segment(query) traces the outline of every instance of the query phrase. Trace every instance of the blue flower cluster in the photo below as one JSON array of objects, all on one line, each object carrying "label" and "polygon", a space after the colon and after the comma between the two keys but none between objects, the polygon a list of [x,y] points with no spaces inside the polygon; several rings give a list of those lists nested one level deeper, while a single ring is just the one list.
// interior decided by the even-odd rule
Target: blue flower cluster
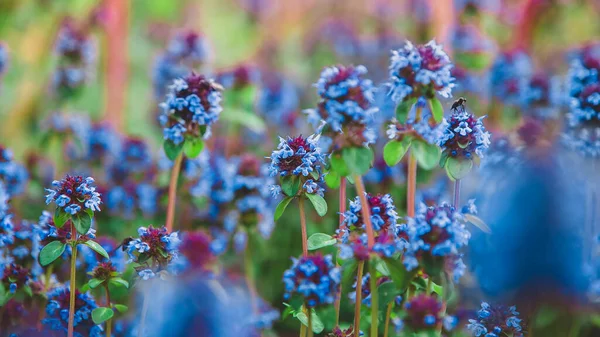
[{"label": "blue flower cluster", "polygon": [[164,139],[172,142],[177,145],[183,142],[186,137],[194,139],[208,138],[210,135],[210,126],[216,122],[222,109],[220,103],[222,98],[220,86],[211,80],[200,75],[192,74],[184,78],[175,79],[173,83],[169,88],[165,101],[159,105],[163,110],[159,118],[160,123],[164,130]]},{"label": "blue flower cluster", "polygon": [[[394,205],[392,197],[388,194],[382,195],[375,195],[367,194],[367,200],[369,204],[371,213],[371,222],[375,231],[380,232],[393,232],[395,229],[399,218]],[[358,195],[350,204],[349,208],[343,215],[344,218],[343,225],[353,231],[355,230],[362,231],[366,230],[362,213],[362,206]]]},{"label": "blue flower cluster", "polygon": [[72,19],[67,19],[63,24],[59,32],[55,45],[55,50],[59,59],[59,64],[53,76],[52,83],[55,90],[62,92],[69,92],[80,88],[92,77],[95,64],[96,54],[96,49],[86,29],[86,28],[76,26]]},{"label": "blue flower cluster", "polygon": [[46,196],[46,205],[54,201],[59,208],[72,215],[76,215],[87,210],[93,211],[100,211],[100,205],[102,202],[94,184],[94,179],[90,177],[74,176],[68,175],[60,181],[56,180],[52,182],[53,189],[45,189],[48,193]]},{"label": "blue flower cluster", "polygon": [[[401,140],[406,135],[411,135],[424,141],[430,144],[436,144],[442,134],[443,126],[431,122],[432,114],[427,103],[427,100],[421,97],[417,101],[410,110],[405,123],[404,124],[394,119],[392,121],[388,126],[387,132],[388,139],[394,139]],[[420,116],[417,116],[417,111],[420,110]]]},{"label": "blue flower cluster", "polygon": [[114,131],[110,124],[102,122],[94,124],[89,127],[89,131],[85,133],[85,137],[83,141],[87,147],[87,151],[86,160],[93,161],[97,160],[102,161],[109,158],[114,158],[118,154],[121,144],[119,135]]},{"label": "blue flower cluster", "polygon": [[339,66],[325,68],[315,86],[321,99],[317,109],[309,109],[305,111],[309,121],[318,131],[331,138],[337,134],[345,134],[344,140],[338,140],[341,144],[335,144],[340,148],[344,146],[362,146],[376,142],[376,133],[373,127],[375,121],[374,114],[379,110],[374,104],[374,95],[375,89],[371,80],[362,78],[368,72],[364,66],[350,67]]},{"label": "blue flower cluster", "polygon": [[[159,228],[150,227],[142,227],[138,228],[138,238],[133,238],[126,244],[124,248],[129,256],[128,263],[134,262],[139,264],[136,270],[139,277],[144,280],[154,278],[158,272],[168,271],[171,263],[179,257],[179,247],[181,243],[177,232],[168,233],[165,227]],[[150,265],[146,261],[150,259],[152,262]]]},{"label": "blue flower cluster", "polygon": [[13,154],[11,150],[0,145],[0,181],[4,183],[4,187],[9,196],[14,196],[23,192],[25,188],[28,178],[28,173],[25,167],[13,160]]},{"label": "blue flower cluster", "polygon": [[8,53],[8,49],[6,45],[0,41],[0,76],[5,72],[8,65],[8,59],[9,61]]},{"label": "blue flower cluster", "polygon": [[2,182],[0,180],[0,248],[6,247],[14,242],[14,234],[12,220],[12,215],[8,214],[9,208],[8,202],[10,197],[5,188]]},{"label": "blue flower cluster", "polygon": [[[47,294],[48,298],[48,302],[46,306],[46,315],[42,322],[45,326],[51,330],[66,334],[68,330],[69,306],[70,291],[68,286],[60,286],[50,290]],[[101,337],[104,335],[102,327],[93,323],[91,315],[92,311],[97,308],[97,304],[92,296],[86,293],[81,293],[77,290],[76,294],[74,320],[74,336],[81,337]]]},{"label": "blue flower cluster", "polygon": [[281,74],[268,72],[262,72],[260,80],[260,88],[256,104],[257,110],[264,116],[267,123],[276,125],[278,130],[289,130],[295,127],[297,123],[297,113],[299,106],[298,90],[295,85]]},{"label": "blue flower cluster", "polygon": [[406,41],[405,45],[401,48],[393,51],[390,61],[389,72],[389,95],[394,102],[399,103],[409,98],[421,98],[430,99],[434,98],[436,93],[444,97],[451,97],[451,92],[454,85],[454,79],[451,74],[452,64],[448,56],[439,44],[432,40],[426,44],[415,46],[410,41]]},{"label": "blue flower cluster", "polygon": [[533,71],[533,67],[531,59],[526,53],[518,49],[504,52],[498,55],[490,70],[490,83],[493,96],[505,104],[514,105],[518,105],[521,98],[520,90],[521,82],[524,78],[531,78]]},{"label": "blue flower cluster", "polygon": [[407,250],[403,256],[403,263],[408,270],[412,270],[420,266],[426,270],[431,269],[447,268],[454,275],[455,281],[461,277],[465,269],[459,250],[468,244],[471,234],[465,227],[463,214],[444,202],[437,207],[433,206],[428,207],[421,202],[414,218],[407,217],[407,223],[402,225],[402,229],[408,238]]},{"label": "blue flower cluster", "polygon": [[310,308],[325,304],[333,304],[341,278],[340,268],[334,265],[331,255],[322,256],[318,254],[297,259],[292,258],[293,263],[292,267],[284,272],[283,277],[284,288],[285,290],[284,298],[288,299],[296,293],[302,296],[305,300],[306,305]]},{"label": "blue flower cluster", "polygon": [[469,324],[467,324],[467,328],[473,337],[498,337],[508,335],[518,337],[523,337],[523,323],[519,316],[515,306],[507,307],[501,305],[493,306],[485,302],[481,302],[481,309],[477,313],[477,319],[469,319]]},{"label": "blue flower cluster", "polygon": [[191,70],[199,68],[207,63],[210,52],[208,42],[205,37],[193,31],[186,31],[178,34],[171,39],[164,53],[158,57],[153,70],[153,80],[155,95],[157,98],[162,99],[166,93],[167,88],[175,79],[180,78],[191,72]]},{"label": "blue flower cluster", "polygon": [[542,119],[554,119],[558,117],[559,107],[563,100],[563,94],[559,78],[550,76],[544,73],[538,73],[528,77],[522,78],[520,82],[520,86],[519,90],[521,111],[526,114]]},{"label": "blue flower cluster", "polygon": [[485,128],[482,121],[484,117],[477,118],[473,115],[461,110],[453,113],[449,120],[445,118],[441,124],[444,131],[438,140],[438,144],[450,157],[472,159],[474,158],[473,154],[482,159],[485,151],[489,147],[491,135]]}]

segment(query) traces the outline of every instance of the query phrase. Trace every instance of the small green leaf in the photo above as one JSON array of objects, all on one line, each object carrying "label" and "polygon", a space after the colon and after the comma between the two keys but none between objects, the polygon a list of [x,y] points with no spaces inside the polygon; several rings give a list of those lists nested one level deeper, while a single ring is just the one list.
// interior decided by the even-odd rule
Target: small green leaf
[{"label": "small green leaf", "polygon": [[73,224],[78,232],[82,235],[86,235],[91,227],[92,219],[88,213],[84,212],[81,212],[71,217]]},{"label": "small green leaf", "polygon": [[455,180],[462,179],[471,171],[473,164],[472,160],[468,159],[458,159],[453,157],[449,157],[446,162],[445,168],[447,173],[449,177]]},{"label": "small green leaf", "polygon": [[379,303],[380,309],[385,308],[389,303],[394,301],[398,295],[402,294],[402,291],[398,290],[394,282],[385,282],[378,286]]},{"label": "small green leaf", "polygon": [[389,271],[391,279],[398,289],[402,292],[407,288],[417,271],[416,268],[411,271],[407,271],[401,260],[395,260],[386,258],[384,260]]},{"label": "small green leaf", "polygon": [[434,119],[436,123],[438,123],[442,122],[444,115],[443,107],[441,103],[438,99],[434,97],[434,98],[429,100],[429,103],[432,114]]},{"label": "small green leaf", "polygon": [[327,234],[321,233],[316,233],[311,235],[308,239],[308,250],[314,250],[329,246],[336,244],[337,240],[331,236]]},{"label": "small green leaf", "polygon": [[408,115],[413,105],[416,103],[417,99],[415,98],[410,98],[410,99],[403,101],[397,106],[396,111],[396,119],[401,123],[405,123],[408,117]]},{"label": "small green leaf", "polygon": [[89,280],[87,284],[89,285],[89,287],[93,289],[97,287],[105,281],[104,279],[92,278],[93,279]]},{"label": "small green leaf", "polygon": [[461,52],[454,55],[456,63],[461,65],[465,69],[473,71],[481,71],[487,69],[493,60],[493,56],[489,53],[481,52]]},{"label": "small green leaf", "polygon": [[466,220],[481,230],[486,233],[490,233],[492,232],[488,225],[480,218],[474,215],[467,213],[463,215],[465,219]]},{"label": "small green leaf", "polygon": [[339,174],[335,171],[329,171],[324,177],[326,183],[329,188],[334,189],[338,188],[340,186],[341,182],[341,178]]},{"label": "small green leaf", "polygon": [[558,318],[559,314],[559,312],[553,308],[549,307],[543,307],[538,310],[538,311],[535,316],[534,322],[534,326],[538,328],[543,328],[548,326]]},{"label": "small green leaf", "polygon": [[115,304],[114,307],[119,313],[124,313],[128,311],[128,306],[121,304]]},{"label": "small green leaf", "polygon": [[101,245],[96,242],[92,240],[89,240],[84,243],[86,245],[95,251],[99,254],[108,259],[109,257],[108,253],[105,250]]},{"label": "small green leaf", "polygon": [[439,164],[440,167],[444,168],[447,160],[449,157],[448,151],[447,150],[442,152],[440,157]]},{"label": "small green leaf", "polygon": [[114,277],[116,278],[111,278],[110,283],[116,286],[124,286],[125,288],[129,288],[129,283],[125,280],[119,277]]},{"label": "small green leaf", "polygon": [[286,307],[282,313],[281,319],[283,320],[289,316],[290,315],[294,315],[294,318],[296,312],[294,308],[290,305],[289,304],[284,302],[283,305]]},{"label": "small green leaf", "polygon": [[101,307],[97,307],[99,308],[95,308],[92,312],[92,319],[95,324],[100,324],[110,319],[114,316],[114,312],[111,308]]},{"label": "small green leaf", "polygon": [[405,142],[393,140],[386,144],[383,150],[383,157],[385,161],[388,166],[394,166],[399,163],[408,150],[410,145],[409,141],[407,145]]},{"label": "small green leaf", "polygon": [[28,285],[26,285],[22,287],[23,292],[30,297],[34,296],[33,295],[33,292],[30,286]]},{"label": "small green leaf", "polygon": [[418,163],[422,168],[426,170],[430,170],[437,166],[439,162],[440,150],[438,146],[421,141],[414,141],[412,146],[412,150]]},{"label": "small green leaf", "polygon": [[368,172],[374,159],[374,155],[372,150],[367,147],[350,147],[342,150],[342,156],[349,170],[352,174],[363,175]]},{"label": "small green leaf", "polygon": [[167,156],[171,161],[175,161],[180,154],[184,146],[185,142],[185,141],[178,144],[176,144],[169,140],[165,140],[163,144],[164,151]]},{"label": "small green leaf", "polygon": [[53,241],[48,244],[41,249],[39,256],[39,261],[42,266],[46,266],[54,261],[63,254],[66,248],[66,244],[59,241]]},{"label": "small green leaf", "polygon": [[327,203],[324,198],[317,194],[312,194],[306,193],[305,195],[308,197],[319,216],[323,216],[326,215],[328,207],[327,208]]},{"label": "small green leaf", "polygon": [[[323,323],[317,314],[314,309],[311,308],[312,326],[312,328],[313,332],[318,334],[322,332],[324,329],[324,325]],[[306,314],[305,314],[303,310],[301,310],[296,314],[296,318],[304,325],[308,327],[308,318]]]},{"label": "small green leaf", "polygon": [[286,197],[277,205],[274,216],[274,220],[277,221],[283,214],[285,210],[289,204],[293,199],[293,197]]},{"label": "small green leaf", "polygon": [[301,183],[300,179],[296,176],[292,175],[293,176],[286,176],[281,178],[281,186],[282,190],[287,196],[291,197],[296,196],[300,188],[300,183]]},{"label": "small green leaf", "polygon": [[202,151],[204,147],[204,142],[202,139],[194,138],[188,138],[184,143],[183,150],[186,157],[192,159],[197,157]]},{"label": "small green leaf", "polygon": [[348,175],[349,171],[347,166],[341,154],[332,154],[330,158],[331,169],[339,175],[337,176],[343,177]]},{"label": "small green leaf", "polygon": [[56,227],[58,228],[62,228],[66,222],[70,219],[70,214],[66,212],[62,209],[62,208],[58,207],[55,210],[54,217],[53,219]]},{"label": "small green leaf", "polygon": [[356,272],[358,267],[358,263],[354,258],[350,258],[346,260],[342,260],[341,267],[342,265],[342,276],[341,285],[343,290],[347,291],[348,289],[352,289],[352,285],[354,282],[357,273]]}]

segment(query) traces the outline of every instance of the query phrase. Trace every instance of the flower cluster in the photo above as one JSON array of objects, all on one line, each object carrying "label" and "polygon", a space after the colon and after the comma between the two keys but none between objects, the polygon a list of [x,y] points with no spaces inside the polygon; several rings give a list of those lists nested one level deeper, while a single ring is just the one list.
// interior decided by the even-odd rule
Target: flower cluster
[{"label": "flower cluster", "polygon": [[52,82],[54,89],[63,94],[69,93],[80,88],[89,80],[92,75],[92,69],[94,65],[96,56],[96,52],[94,44],[85,28],[76,26],[72,19],[67,19],[63,24],[58,35],[55,46],[55,50],[58,55],[59,63],[57,68],[53,76]]},{"label": "flower cluster", "polygon": [[341,277],[339,267],[335,267],[331,255],[322,256],[318,254],[297,259],[292,258],[293,263],[292,267],[284,272],[283,277],[285,292],[284,298],[288,299],[294,294],[300,294],[305,300],[306,305],[310,308],[325,304],[333,304]]},{"label": "flower cluster", "polygon": [[192,69],[197,69],[208,61],[209,55],[209,49],[208,42],[205,37],[193,31],[186,31],[178,34],[170,41],[165,52],[158,57],[153,72],[153,76],[154,88],[156,97],[160,98],[164,97],[168,86],[176,79],[184,76],[189,73]]},{"label": "flower cluster", "polygon": [[415,46],[408,40],[402,48],[392,51],[389,69],[389,95],[394,102],[399,103],[410,98],[421,98],[430,99],[434,98],[436,93],[444,97],[450,97],[452,88],[454,87],[454,79],[451,74],[452,64],[448,56],[444,51],[441,46],[432,40],[426,44]]},{"label": "flower cluster", "polygon": [[495,305],[493,306],[485,302],[481,302],[481,309],[477,313],[477,319],[470,319],[467,328],[471,333],[472,336],[477,337],[483,336],[488,337],[499,337],[505,335],[509,335],[517,337],[523,337],[523,323],[519,316],[515,306],[507,307],[500,305]]},{"label": "flower cluster", "polygon": [[[366,197],[371,211],[371,222],[375,231],[385,233],[394,231],[399,217],[397,213],[391,197],[389,194],[381,195],[382,194],[374,195],[367,193]],[[350,202],[350,207],[343,215],[344,218],[343,225],[351,231],[364,231],[366,227],[365,226],[360,199],[357,195],[354,200]]]},{"label": "flower cluster", "polygon": [[437,143],[447,155],[453,158],[463,159],[464,158],[468,159],[483,158],[484,152],[490,145],[490,133],[486,131],[482,121],[484,117],[477,118],[473,115],[461,110],[453,113],[449,120],[444,118],[442,125],[444,131]]},{"label": "flower cluster", "polygon": [[12,221],[12,215],[8,214],[9,208],[8,202],[10,197],[5,188],[2,182],[0,180],[0,248],[2,248],[13,243],[14,243],[14,233]]},{"label": "flower cluster", "polygon": [[[436,144],[443,130],[443,125],[437,125],[433,119],[432,114],[424,98],[419,98],[414,106],[410,110],[405,123],[401,123],[395,119],[391,121],[386,132],[389,139],[395,139],[401,141],[406,136],[410,136],[424,141],[430,144]],[[417,117],[417,111],[420,111],[420,115]]]},{"label": "flower cluster", "polygon": [[28,178],[28,174],[26,168],[13,160],[13,154],[11,150],[0,145],[0,182],[3,182],[5,189],[9,196],[14,196],[23,192],[25,188]]},{"label": "flower cluster", "polygon": [[265,72],[261,74],[261,84],[256,103],[257,109],[265,118],[266,123],[275,124],[278,129],[288,130],[296,126],[298,119],[297,114],[299,103],[298,91],[294,83],[277,73]]},{"label": "flower cluster", "polygon": [[92,212],[96,211],[100,211],[100,205],[102,202],[94,184],[94,179],[90,177],[74,176],[68,175],[60,181],[56,180],[52,182],[53,189],[45,189],[48,193],[46,196],[46,205],[55,202],[58,207],[68,214],[75,215],[88,210]]},{"label": "flower cluster", "polygon": [[407,217],[407,225],[402,227],[408,237],[407,249],[403,257],[403,263],[408,270],[412,270],[421,265],[429,275],[437,275],[442,269],[449,269],[456,281],[463,274],[465,267],[458,250],[467,245],[470,238],[470,233],[465,227],[463,214],[446,203],[436,206],[429,207],[421,203],[418,208],[414,218]]},{"label": "flower cluster", "polygon": [[[66,334],[68,329],[70,289],[66,286],[61,286],[50,290],[47,294],[48,298],[48,302],[46,306],[46,315],[42,322],[45,326],[51,330]],[[102,327],[93,323],[91,315],[92,311],[98,306],[92,296],[87,294],[76,291],[74,321],[74,336],[81,337],[87,336],[92,337],[100,337],[104,335]]]},{"label": "flower cluster", "polygon": [[421,294],[410,299],[405,305],[406,313],[407,315],[400,325],[412,331],[419,331],[435,329],[437,325],[441,323],[443,319],[442,316],[442,303],[435,297],[424,294]]},{"label": "flower cluster", "polygon": [[354,330],[353,326],[351,326],[344,330],[343,331],[340,327],[336,326],[332,331],[332,332],[327,335],[327,337],[353,337],[354,335]]},{"label": "flower cluster", "polygon": [[88,131],[85,134],[84,142],[87,147],[87,152],[86,159],[89,161],[102,163],[111,158],[116,157],[120,149],[121,143],[119,137],[109,123],[95,123],[90,126]]},{"label": "flower cluster", "polygon": [[2,277],[1,281],[5,289],[9,289],[10,293],[14,293],[18,290],[26,286],[30,278],[30,271],[26,268],[14,263],[5,265],[4,269],[0,275]]},{"label": "flower cluster", "polygon": [[579,97],[582,91],[584,91],[585,87],[600,82],[600,44],[590,44],[581,49],[572,60],[571,63],[568,75],[568,92],[570,97],[573,98]]},{"label": "flower cluster", "polygon": [[[19,265],[30,269],[32,277],[35,278],[41,274],[42,269],[38,261],[38,257],[41,246],[38,224],[22,219],[15,222],[13,230],[14,232],[14,238],[9,249],[13,262]],[[0,219],[2,217],[0,211]]]},{"label": "flower cluster", "polygon": [[221,100],[221,87],[213,81],[202,76],[193,73],[185,78],[177,78],[170,87],[165,100],[161,105],[163,111],[159,118],[161,125],[164,129],[164,139],[168,140],[177,145],[183,142],[187,138],[197,139],[206,138],[210,135],[210,126],[216,122],[222,109],[220,104]]},{"label": "flower cluster", "polygon": [[526,53],[518,49],[501,53],[494,62],[490,70],[490,83],[493,96],[505,104],[517,105],[520,100],[520,84],[523,79],[532,77],[532,62],[530,57]]},{"label": "flower cluster", "polygon": [[180,256],[185,269],[193,271],[208,271],[212,270],[216,261],[216,257],[211,250],[211,244],[212,238],[207,234],[202,231],[196,231],[192,232],[188,232],[184,235],[181,246],[179,247],[181,255]]},{"label": "flower cluster", "polygon": [[168,233],[166,227],[156,228],[150,227],[139,227],[138,232],[139,237],[130,239],[124,248],[127,252],[129,256],[129,263],[134,262],[140,265],[136,269],[138,276],[145,280],[152,278],[159,272],[166,270],[170,263],[177,258],[179,254],[178,250],[181,242],[177,232]]},{"label": "flower cluster", "polygon": [[371,81],[362,77],[368,72],[364,66],[351,67],[338,66],[325,68],[322,72],[319,80],[315,85],[321,100],[317,108],[306,110],[309,122],[325,135],[334,139],[336,149],[348,146],[357,147],[373,143],[376,139],[376,133],[373,128],[374,114],[379,110],[374,104],[374,93],[375,89]]},{"label": "flower cluster", "polygon": [[557,106],[560,102],[562,95],[560,84],[557,78],[551,77],[544,73],[537,73],[528,78],[523,78],[520,82],[520,87],[519,91],[520,95],[520,104],[524,113],[532,114],[537,117],[542,118],[555,118],[558,112]]}]

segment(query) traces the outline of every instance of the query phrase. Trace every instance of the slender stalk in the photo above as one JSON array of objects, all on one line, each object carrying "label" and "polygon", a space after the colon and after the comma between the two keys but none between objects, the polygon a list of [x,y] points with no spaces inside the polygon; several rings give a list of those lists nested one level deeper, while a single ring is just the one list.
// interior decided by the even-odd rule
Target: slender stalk
[{"label": "slender stalk", "polygon": [[306,327],[302,322],[300,325],[300,332],[299,337],[306,337],[307,331]]},{"label": "slender stalk", "polygon": [[180,153],[174,162],[172,169],[169,186],[168,193],[168,201],[167,212],[166,227],[168,232],[172,232],[173,228],[175,211],[177,184],[181,166],[184,154]]},{"label": "slender stalk", "polygon": [[76,286],[76,264],[77,246],[76,242],[77,238],[77,232],[74,225],[71,224],[71,232],[73,242],[71,246],[72,248],[71,260],[70,271],[70,303],[69,308],[68,331],[68,337],[73,337],[74,329],[74,316],[75,308]]},{"label": "slender stalk", "polygon": [[430,295],[432,293],[433,287],[433,282],[431,276],[429,276],[427,280],[426,295]]},{"label": "slender stalk", "polygon": [[[110,308],[112,310],[109,288],[107,282],[105,282],[104,285],[105,290],[106,294],[106,307]],[[112,328],[112,318],[106,322],[106,337],[110,337],[112,336],[111,332]]]},{"label": "slender stalk", "polygon": [[390,320],[391,316],[391,314],[393,307],[394,303],[393,301],[388,304],[386,312],[385,326],[384,331],[384,337],[388,337],[389,327]]},{"label": "slender stalk", "polygon": [[362,211],[362,217],[365,224],[367,234],[368,238],[368,245],[369,251],[373,247],[375,238],[374,233],[373,227],[371,221],[371,214],[369,204],[368,204],[366,192],[362,178],[360,175],[354,175],[355,184],[356,184],[357,193],[360,199]]},{"label": "slender stalk", "polygon": [[378,337],[378,295],[377,282],[376,271],[374,267],[374,263],[369,262],[370,278],[371,305],[371,333],[370,337]]},{"label": "slender stalk", "polygon": [[364,261],[359,261],[358,266],[357,274],[356,289],[356,298],[354,318],[354,337],[359,337],[360,327],[360,312],[362,301],[362,281],[363,273]]},{"label": "slender stalk", "polygon": [[144,335],[145,322],[147,314],[148,308],[148,298],[147,294],[144,294],[144,298],[143,299],[141,315],[140,320],[140,324],[138,330],[138,337],[143,337]]},{"label": "slender stalk", "polygon": [[125,108],[128,84],[128,32],[129,2],[118,0],[108,0],[107,5],[110,15],[108,15],[109,22],[106,26],[106,41],[108,54],[106,58],[105,117],[116,131],[123,131],[123,127],[125,123]]},{"label": "slender stalk", "polygon": [[454,185],[454,196],[453,205],[455,209],[457,208],[460,202],[460,195],[461,181],[460,179],[456,179]]},{"label": "slender stalk", "polygon": [[[343,215],[346,210],[346,180],[343,176],[340,181],[339,196],[339,227],[342,227],[344,219]],[[337,291],[336,298],[334,305],[335,309],[335,326],[339,326],[339,320],[341,301],[341,293],[342,289],[340,284]],[[338,266],[337,259],[336,260],[336,266]]]},{"label": "slender stalk", "polygon": [[308,240],[307,233],[307,229],[305,212],[304,203],[304,198],[300,196],[299,201],[299,208],[301,225],[302,237],[302,242],[303,256],[306,257],[308,256],[308,248],[307,244]]},{"label": "slender stalk", "polygon": [[311,309],[307,309],[307,317],[308,321],[307,334],[308,337],[313,337],[312,319],[312,311]]},{"label": "slender stalk", "polygon": [[413,154],[409,149],[408,173],[407,174],[407,213],[408,217],[414,217],[415,213],[415,205],[416,187],[417,165],[416,157]]},{"label": "slender stalk", "polygon": [[252,309],[253,313],[258,314],[257,296],[257,292],[254,277],[254,271],[252,262],[251,247],[249,243],[244,253],[244,261],[245,279],[247,287],[249,292],[251,304]]}]

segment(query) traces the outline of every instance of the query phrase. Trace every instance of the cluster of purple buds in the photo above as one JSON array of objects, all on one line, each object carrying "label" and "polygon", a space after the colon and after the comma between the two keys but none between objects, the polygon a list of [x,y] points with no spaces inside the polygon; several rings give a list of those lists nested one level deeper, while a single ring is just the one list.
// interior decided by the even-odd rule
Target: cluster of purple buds
[{"label": "cluster of purple buds", "polygon": [[[323,196],[324,190],[318,183],[323,182],[322,170],[325,166],[325,155],[322,153],[318,143],[320,135],[312,135],[307,138],[301,136],[285,139],[280,137],[280,142],[277,148],[272,154],[270,158],[271,162],[269,169],[271,176],[279,176],[283,179],[299,179],[305,193],[315,193]],[[277,184],[272,187],[272,194],[278,195],[281,189]]]},{"label": "cluster of purple buds", "polygon": [[180,78],[207,63],[209,56],[209,49],[208,42],[204,36],[193,31],[187,31],[178,34],[170,41],[165,52],[159,56],[154,68],[153,79],[156,97],[160,98],[164,97],[167,88],[175,79]]},{"label": "cluster of purple buds", "polygon": [[449,119],[444,118],[442,125],[444,131],[438,141],[438,145],[442,148],[443,156],[455,158],[461,160],[474,160],[478,163],[479,159],[483,158],[484,152],[490,145],[491,134],[487,132],[483,124],[483,117],[477,118],[473,115],[468,113],[463,109],[459,109],[453,113]]},{"label": "cluster of purple buds", "polygon": [[129,256],[129,263],[134,262],[139,265],[136,269],[139,277],[145,280],[155,277],[157,273],[166,270],[171,262],[178,258],[179,252],[178,251],[181,241],[178,236],[178,232],[168,233],[166,227],[158,228],[150,227],[139,227],[138,232],[139,238],[132,238],[123,246]]},{"label": "cluster of purple buds", "polygon": [[[460,253],[460,249],[468,244],[470,233],[465,227],[463,214],[444,202],[438,206],[427,206],[421,203],[418,208],[414,218],[407,217],[407,224],[403,227],[408,238],[408,244],[403,257],[403,262],[408,271],[419,267],[423,268],[428,275],[437,275],[447,267],[456,281],[461,277],[465,270]],[[476,212],[473,205],[469,210]]]},{"label": "cluster of purple buds", "polygon": [[[399,218],[394,205],[393,200],[389,194],[381,195],[382,194],[373,195],[367,192],[366,196],[371,212],[371,222],[375,231],[384,233],[393,232],[396,226],[398,218]],[[366,229],[363,217],[360,199],[358,196],[352,201],[350,201],[350,207],[343,215],[344,219],[342,224],[351,231],[365,231]]]},{"label": "cluster of purple buds", "polygon": [[0,145],[0,182],[2,182],[8,196],[14,196],[23,192],[25,188],[28,178],[28,173],[25,167],[13,160],[13,154],[11,150]]},{"label": "cluster of purple buds", "polygon": [[292,295],[297,294],[303,297],[307,307],[311,308],[325,304],[332,304],[335,299],[341,276],[339,267],[336,267],[330,255],[323,256],[319,254],[303,257],[298,259],[292,258],[293,263],[292,267],[284,272],[283,277],[285,292],[284,298],[289,299]]},{"label": "cluster of purple buds", "polygon": [[304,111],[308,116],[309,122],[325,135],[333,140],[334,149],[349,147],[358,147],[374,143],[376,139],[376,133],[373,127],[375,121],[374,114],[379,110],[374,104],[374,95],[375,89],[371,81],[362,77],[368,72],[364,66],[351,67],[337,66],[325,68],[322,72],[321,76],[315,86],[321,99],[316,109],[311,109]]},{"label": "cluster of purple buds", "polygon": [[485,302],[481,302],[481,309],[477,313],[477,319],[469,319],[469,324],[467,324],[467,328],[473,337],[498,337],[506,335],[517,337],[522,337],[524,328],[522,319],[519,318],[519,312],[517,312],[515,306],[507,307],[500,305],[491,305]]},{"label": "cluster of purple buds", "polygon": [[[332,330],[333,331],[326,336],[329,337],[352,337],[355,335],[353,326],[348,327],[347,329],[343,330],[338,326],[337,326]],[[363,335],[361,331],[360,336],[362,336]]]},{"label": "cluster of purple buds", "polygon": [[401,323],[396,321],[397,328],[401,327],[414,332],[424,331],[436,329],[438,325],[443,323],[442,310],[442,304],[436,297],[424,294],[421,294],[412,298],[405,304],[406,316]]},{"label": "cluster of purple buds", "polygon": [[181,246],[179,247],[181,260],[183,260],[184,268],[191,271],[199,271],[204,272],[213,270],[217,258],[211,248],[212,237],[202,231],[195,231],[193,232],[187,232],[183,238]]},{"label": "cluster of purple buds", "polygon": [[53,86],[56,91],[63,94],[67,94],[80,88],[89,80],[93,73],[91,69],[95,66],[96,50],[93,41],[92,41],[86,28],[76,26],[72,19],[67,19],[63,24],[58,35],[55,46],[55,50],[59,59],[59,64],[53,76]]},{"label": "cluster of purple buds", "polygon": [[[47,315],[42,320],[42,324],[51,330],[59,333],[66,334],[68,330],[70,291],[67,286],[61,286],[51,290],[47,293],[48,299],[45,311]],[[94,323],[92,319],[92,311],[98,306],[92,296],[85,293],[80,293],[77,289],[75,297],[74,330],[74,336],[79,336],[100,337],[104,335],[102,327]]]},{"label": "cluster of purple buds", "polygon": [[30,278],[30,270],[24,267],[14,263],[11,263],[4,266],[4,269],[0,275],[2,278],[1,280],[5,289],[9,289],[10,293],[15,293],[19,289],[21,289],[27,285]]},{"label": "cluster of purple buds", "polygon": [[59,181],[55,180],[52,184],[53,189],[45,189],[48,193],[46,196],[46,204],[50,204],[51,202],[55,202],[57,206],[65,212],[71,215],[76,215],[82,212],[87,212],[88,210],[92,212],[96,211],[100,211],[100,205],[102,202],[94,184],[94,179],[90,177],[74,176],[67,175],[65,178]]},{"label": "cluster of purple buds", "polygon": [[522,78],[531,78],[533,72],[533,68],[531,58],[526,53],[519,49],[502,52],[496,59],[490,70],[490,82],[492,94],[497,99],[505,104],[518,105],[521,98],[520,91]]},{"label": "cluster of purple buds", "polygon": [[163,111],[159,118],[161,125],[164,129],[164,139],[178,145],[184,142],[186,138],[199,140],[210,136],[210,126],[216,122],[222,109],[220,104],[222,96],[221,93],[222,87],[204,76],[192,74],[184,78],[175,79],[173,83],[170,87],[166,99],[161,105]]},{"label": "cluster of purple buds", "polygon": [[216,81],[222,85],[225,89],[240,90],[246,88],[252,85],[257,83],[260,76],[258,69],[250,65],[246,64],[242,64],[237,66],[230,70],[222,72],[216,77]]},{"label": "cluster of purple buds", "polygon": [[411,42],[407,41],[403,47],[392,51],[389,69],[389,94],[392,100],[397,103],[405,101],[411,98],[424,98],[428,100],[433,99],[436,93],[444,97],[450,97],[452,88],[454,87],[454,79],[451,74],[452,64],[448,56],[444,51],[441,46],[432,40],[426,44],[415,46]]}]

